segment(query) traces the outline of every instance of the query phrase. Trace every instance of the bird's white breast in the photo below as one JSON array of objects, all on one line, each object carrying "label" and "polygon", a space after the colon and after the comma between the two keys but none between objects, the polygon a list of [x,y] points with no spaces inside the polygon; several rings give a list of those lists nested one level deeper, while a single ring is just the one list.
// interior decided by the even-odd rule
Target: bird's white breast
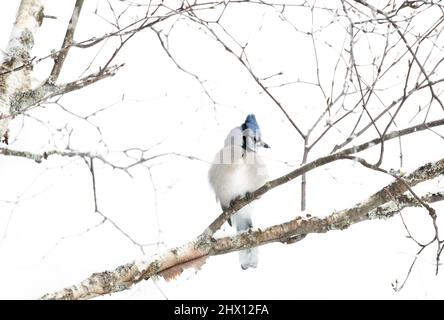
[{"label": "bird's white breast", "polygon": [[214,162],[209,172],[209,177],[210,183],[215,192],[217,198],[224,207],[229,206],[230,202],[240,196],[244,196],[246,192],[253,192],[264,184],[268,177],[265,165],[259,156],[254,152],[245,151],[241,147],[233,146],[227,146],[219,151],[216,155]]}]

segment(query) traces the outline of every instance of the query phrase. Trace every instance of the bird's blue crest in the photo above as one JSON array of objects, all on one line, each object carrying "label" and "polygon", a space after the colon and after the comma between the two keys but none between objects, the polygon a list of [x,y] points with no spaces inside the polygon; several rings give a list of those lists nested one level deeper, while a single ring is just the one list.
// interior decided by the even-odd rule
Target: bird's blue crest
[{"label": "bird's blue crest", "polygon": [[246,119],[245,122],[245,126],[250,129],[254,132],[254,134],[258,133],[260,129],[255,116],[254,114],[249,114]]}]

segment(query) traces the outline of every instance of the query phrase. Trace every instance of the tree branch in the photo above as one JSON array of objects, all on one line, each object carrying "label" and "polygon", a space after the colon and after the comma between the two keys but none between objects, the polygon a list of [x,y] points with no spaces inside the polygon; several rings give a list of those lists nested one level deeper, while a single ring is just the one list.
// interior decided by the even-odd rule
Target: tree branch
[{"label": "tree branch", "polygon": [[[160,254],[120,266],[114,270],[95,273],[80,283],[53,293],[45,294],[41,299],[88,299],[101,295],[129,289],[132,285],[160,274],[168,280],[181,273],[184,268],[191,267],[199,268],[209,256],[236,251],[273,242],[294,242],[300,240],[309,233],[323,233],[333,230],[343,230],[358,222],[374,219],[393,217],[398,211],[400,207],[417,206],[417,200],[404,195],[405,190],[422,182],[436,178],[444,173],[444,159],[435,162],[425,164],[403,178],[403,181],[397,180],[383,188],[362,202],[350,208],[341,211],[335,212],[324,218],[305,218],[297,217],[290,221],[261,230],[249,231],[235,236],[216,239],[206,236],[206,231],[210,229],[220,217],[207,228],[200,236],[186,244],[166,251]],[[444,200],[443,193],[432,193],[422,197],[423,201],[439,201]]]},{"label": "tree branch", "polygon": [[[10,101],[13,95],[19,92],[31,89],[31,79],[30,75],[31,69],[29,63],[31,60],[31,51],[34,45],[35,33],[42,23],[43,19],[43,5],[44,1],[38,0],[22,0],[17,15],[11,34],[6,52],[6,58],[1,62],[0,69],[0,74],[4,74],[0,78],[0,140],[6,137],[10,118]],[[20,69],[12,73],[4,73],[10,70],[23,65],[29,66]]]},{"label": "tree branch", "polygon": [[[247,197],[241,198],[233,202],[232,206],[227,209],[202,233],[201,237],[212,237],[215,232],[236,212],[248,204],[261,196],[270,190],[276,187],[286,183],[302,175],[307,172],[324,165],[339,160],[350,159],[350,155],[367,149],[381,143],[381,138],[377,138],[360,145],[345,149],[339,152],[322,157],[310,162],[287,174],[276,179],[267,182],[265,185],[253,192]],[[70,150],[66,151],[53,150],[40,154],[36,154],[24,151],[13,150],[6,148],[0,148],[0,154],[24,157],[40,162],[49,156],[55,154],[62,156],[73,157],[75,156],[91,158],[96,158],[115,168],[126,170],[138,164],[152,159],[152,157],[140,159],[134,163],[127,166],[117,166],[106,160],[103,156]],[[444,124],[444,119],[440,119],[401,130],[390,132],[384,136],[384,141],[430,128]]]},{"label": "tree branch", "polygon": [[53,68],[49,77],[47,81],[50,83],[54,83],[58,78],[67,55],[69,50],[73,43],[73,38],[75,30],[77,25],[84,0],[76,0],[76,2],[66,32],[62,46],[59,52],[55,55]]},{"label": "tree branch", "polygon": [[77,90],[81,89],[98,81],[115,75],[115,74],[124,64],[119,65],[115,65],[91,74],[81,79],[63,84],[57,85],[47,82],[43,84],[39,87],[33,90],[16,93],[12,98],[11,104],[12,116],[16,115],[25,111],[34,106],[46,101],[51,98],[58,96]]}]

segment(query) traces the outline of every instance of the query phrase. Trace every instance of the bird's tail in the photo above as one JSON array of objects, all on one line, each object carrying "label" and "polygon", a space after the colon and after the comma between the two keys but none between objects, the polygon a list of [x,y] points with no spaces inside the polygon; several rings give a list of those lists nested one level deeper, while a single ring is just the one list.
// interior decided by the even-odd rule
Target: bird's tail
[{"label": "bird's tail", "polygon": [[[233,224],[236,228],[237,232],[244,232],[253,227],[251,216],[249,212],[245,210],[245,207],[231,217]],[[255,248],[250,248],[239,252],[239,258],[242,269],[256,268],[258,263],[258,247],[253,247]]]}]

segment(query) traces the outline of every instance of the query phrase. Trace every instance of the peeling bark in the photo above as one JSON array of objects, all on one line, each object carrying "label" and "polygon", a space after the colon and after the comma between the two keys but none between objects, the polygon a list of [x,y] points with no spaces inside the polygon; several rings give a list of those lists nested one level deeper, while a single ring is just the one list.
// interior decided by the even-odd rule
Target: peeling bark
[{"label": "peeling bark", "polygon": [[[422,182],[430,180],[444,174],[444,159],[431,163],[425,164],[401,179],[397,180],[383,188],[363,201],[350,208],[332,213],[324,218],[311,217],[307,218],[297,217],[290,221],[261,230],[250,231],[231,237],[215,239],[204,232],[197,238],[182,246],[168,250],[158,255],[152,256],[120,266],[114,270],[95,273],[80,283],[53,293],[45,294],[41,299],[87,299],[102,295],[129,289],[132,285],[155,276],[169,276],[168,271],[175,268],[173,275],[178,275],[177,268],[195,267],[199,268],[207,257],[240,250],[273,242],[292,243],[303,239],[305,235],[312,233],[323,233],[333,230],[343,230],[358,222],[374,219],[385,219],[393,216],[406,207],[420,205],[416,199],[405,194],[408,189]],[[428,193],[420,199],[430,203],[444,200],[444,193]]]},{"label": "peeling bark", "polygon": [[[9,123],[13,110],[11,110],[11,99],[16,93],[27,91],[31,89],[31,79],[30,74],[32,70],[31,61],[31,51],[34,45],[35,34],[43,19],[43,0],[22,0],[18,11],[14,25],[6,51],[6,54],[0,66],[0,96],[0,137],[6,137]],[[7,72],[13,70],[13,72]]]}]

